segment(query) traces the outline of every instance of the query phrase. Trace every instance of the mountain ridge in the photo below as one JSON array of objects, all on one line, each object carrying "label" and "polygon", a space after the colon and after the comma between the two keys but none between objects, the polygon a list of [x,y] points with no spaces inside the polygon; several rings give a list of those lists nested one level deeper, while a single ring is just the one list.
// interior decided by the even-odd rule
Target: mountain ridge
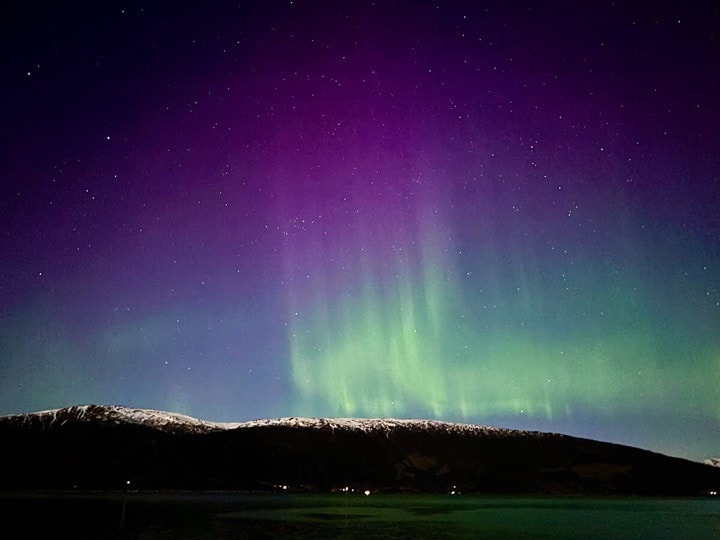
[{"label": "mountain ridge", "polygon": [[719,491],[720,469],[623,445],[578,438],[567,435],[427,420],[288,418],[256,420],[238,423],[215,423],[171,412],[115,406],[82,405],[0,417],[0,435],[9,456],[0,479],[0,489],[126,489],[226,489],[273,491],[284,485],[286,489],[317,491],[335,490],[350,486],[385,491],[437,492],[452,491],[506,493],[550,493],[700,495]]}]

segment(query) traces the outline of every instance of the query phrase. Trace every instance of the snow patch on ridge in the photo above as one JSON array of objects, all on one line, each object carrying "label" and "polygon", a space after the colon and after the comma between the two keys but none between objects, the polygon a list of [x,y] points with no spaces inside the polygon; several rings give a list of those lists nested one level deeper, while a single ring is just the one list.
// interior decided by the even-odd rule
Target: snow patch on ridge
[{"label": "snow patch on ridge", "polygon": [[385,418],[381,419],[353,418],[315,418],[288,417],[284,418],[258,420],[240,423],[236,429],[276,426],[339,430],[361,431],[366,433],[375,432],[388,433],[397,429],[406,430],[419,430],[429,432],[464,433],[500,436],[521,434],[535,436],[548,435],[543,433],[527,431],[522,431],[486,426],[430,420]]}]

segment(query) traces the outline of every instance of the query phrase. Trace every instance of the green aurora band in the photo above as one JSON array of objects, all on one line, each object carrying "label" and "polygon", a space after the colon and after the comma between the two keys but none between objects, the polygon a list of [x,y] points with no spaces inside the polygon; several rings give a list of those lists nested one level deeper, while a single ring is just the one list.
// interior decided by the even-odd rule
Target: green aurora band
[{"label": "green aurora band", "polygon": [[[437,418],[472,419],[501,415],[551,419],[571,416],[576,408],[611,414],[668,411],[681,415],[720,416],[720,349],[716,340],[694,340],[692,328],[667,327],[653,294],[633,296],[623,291],[637,291],[637,283],[615,269],[598,270],[598,262],[588,261],[573,271],[586,276],[587,288],[571,302],[562,300],[567,288],[548,286],[533,264],[517,263],[524,255],[515,252],[515,259],[504,273],[498,252],[475,262],[495,273],[490,292],[462,285],[469,273],[459,269],[457,250],[439,233],[445,229],[434,211],[426,214],[420,243],[411,242],[409,250],[397,250],[388,266],[388,254],[380,248],[355,259],[357,280],[333,290],[328,268],[324,270],[325,279],[304,291],[304,302],[292,304],[289,329],[292,374],[299,396],[295,408],[299,414],[316,415],[320,410],[335,416],[393,417],[423,414]],[[666,308],[681,317],[683,310],[698,311],[693,299],[668,299]],[[589,306],[594,306],[597,314],[591,326],[578,323]],[[501,302],[506,293],[511,282],[516,302]],[[646,259],[629,263],[647,267]]]}]

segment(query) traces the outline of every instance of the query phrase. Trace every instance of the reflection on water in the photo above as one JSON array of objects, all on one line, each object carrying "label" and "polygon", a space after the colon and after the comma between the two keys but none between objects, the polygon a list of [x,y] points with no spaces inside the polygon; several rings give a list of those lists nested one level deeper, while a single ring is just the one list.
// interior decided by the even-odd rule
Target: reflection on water
[{"label": "reflection on water", "polygon": [[280,495],[235,493],[143,493],[113,494],[41,493],[0,494],[0,538],[25,537],[184,538],[471,538],[720,538],[720,498],[683,499],[465,496],[435,495],[284,494]]}]

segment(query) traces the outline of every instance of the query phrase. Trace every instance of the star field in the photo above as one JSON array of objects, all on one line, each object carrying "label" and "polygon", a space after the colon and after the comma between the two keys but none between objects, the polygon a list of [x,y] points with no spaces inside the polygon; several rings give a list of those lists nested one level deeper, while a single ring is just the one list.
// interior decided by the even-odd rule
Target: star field
[{"label": "star field", "polygon": [[720,248],[718,8],[709,1],[657,6],[630,3],[434,2],[326,2],[296,1],[188,3],[126,1],[1,7],[3,52],[0,208],[0,415],[95,402],[175,411],[220,422],[282,416],[422,417],[559,432],[628,444],[695,459],[718,456],[720,445]]}]

